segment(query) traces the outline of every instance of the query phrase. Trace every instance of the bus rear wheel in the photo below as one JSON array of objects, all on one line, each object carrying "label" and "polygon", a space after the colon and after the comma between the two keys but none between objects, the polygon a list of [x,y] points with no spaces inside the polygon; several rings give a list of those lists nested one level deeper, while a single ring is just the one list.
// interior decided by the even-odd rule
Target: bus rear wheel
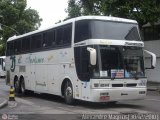
[{"label": "bus rear wheel", "polygon": [[73,89],[72,85],[70,81],[67,81],[65,85],[64,91],[64,95],[65,101],[67,104],[71,104],[70,105],[74,103],[73,93]]},{"label": "bus rear wheel", "polygon": [[14,85],[15,93],[18,94],[20,93],[19,82],[17,78],[14,83]]},{"label": "bus rear wheel", "polygon": [[20,93],[21,95],[25,95],[26,93],[25,85],[23,77],[20,82]]}]

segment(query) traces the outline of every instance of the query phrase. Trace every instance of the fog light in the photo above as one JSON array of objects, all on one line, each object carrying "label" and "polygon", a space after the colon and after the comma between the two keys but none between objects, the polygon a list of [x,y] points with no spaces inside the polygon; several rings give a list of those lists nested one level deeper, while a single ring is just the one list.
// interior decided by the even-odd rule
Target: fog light
[{"label": "fog light", "polygon": [[100,84],[100,87],[109,87],[109,84]]}]

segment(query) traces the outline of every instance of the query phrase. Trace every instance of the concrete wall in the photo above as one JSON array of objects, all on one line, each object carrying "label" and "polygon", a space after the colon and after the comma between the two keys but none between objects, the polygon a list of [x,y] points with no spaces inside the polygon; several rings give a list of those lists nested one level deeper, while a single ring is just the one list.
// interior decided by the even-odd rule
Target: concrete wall
[{"label": "concrete wall", "polygon": [[[160,84],[160,40],[154,40],[152,41],[146,41],[144,42],[145,46],[145,49],[150,51],[156,54],[157,58],[157,62],[156,67],[157,68],[153,69],[146,70],[146,74],[148,78],[148,81],[159,82]],[[146,58],[145,61],[145,65],[148,66],[150,65],[150,60],[152,59]]]}]

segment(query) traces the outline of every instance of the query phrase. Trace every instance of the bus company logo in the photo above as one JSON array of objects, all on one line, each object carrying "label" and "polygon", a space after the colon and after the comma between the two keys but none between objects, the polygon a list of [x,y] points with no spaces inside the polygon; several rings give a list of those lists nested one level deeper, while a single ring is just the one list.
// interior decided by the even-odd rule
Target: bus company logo
[{"label": "bus company logo", "polygon": [[135,43],[125,42],[125,45],[128,46],[136,46],[143,47],[143,44],[141,43]]},{"label": "bus company logo", "polygon": [[15,56],[11,56],[10,59],[12,60],[11,69],[10,67],[11,72],[14,72],[15,70],[16,58]]},{"label": "bus company logo", "polygon": [[6,114],[2,114],[2,120],[7,120],[8,119],[8,115]]}]

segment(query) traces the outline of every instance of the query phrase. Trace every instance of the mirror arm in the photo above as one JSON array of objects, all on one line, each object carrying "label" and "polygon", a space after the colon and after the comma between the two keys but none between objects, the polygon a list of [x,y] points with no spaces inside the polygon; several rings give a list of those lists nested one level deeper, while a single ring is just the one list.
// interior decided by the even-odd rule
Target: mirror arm
[{"label": "mirror arm", "polygon": [[151,55],[152,58],[151,61],[152,59],[151,64],[151,68],[144,68],[147,69],[154,69],[156,64],[156,55],[153,53],[147,50],[144,50],[144,52],[145,52],[150,55]]}]

